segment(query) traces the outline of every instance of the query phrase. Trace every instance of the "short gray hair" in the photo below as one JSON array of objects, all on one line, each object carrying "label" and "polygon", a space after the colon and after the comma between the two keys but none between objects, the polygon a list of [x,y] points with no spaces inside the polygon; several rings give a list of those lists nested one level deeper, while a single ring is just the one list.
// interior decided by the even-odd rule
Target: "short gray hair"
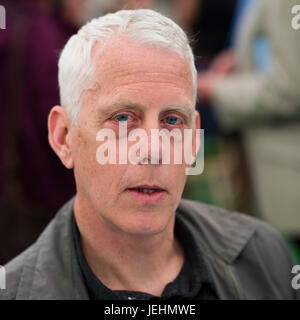
[{"label": "short gray hair", "polygon": [[177,53],[188,62],[192,73],[194,89],[194,103],[196,103],[197,74],[194,61],[194,56],[187,37],[185,33],[175,22],[159,13],[149,9],[140,9],[136,10],[121,10],[115,13],[111,13],[91,21],[82,27],[78,32],[69,39],[62,52],[59,61],[59,83],[61,104],[67,111],[74,124],[80,110],[82,96],[85,91],[92,88],[95,84],[93,63],[92,60],[92,51],[94,44],[100,41],[108,41],[111,36],[117,33],[121,35],[123,34],[141,43],[166,48]]}]

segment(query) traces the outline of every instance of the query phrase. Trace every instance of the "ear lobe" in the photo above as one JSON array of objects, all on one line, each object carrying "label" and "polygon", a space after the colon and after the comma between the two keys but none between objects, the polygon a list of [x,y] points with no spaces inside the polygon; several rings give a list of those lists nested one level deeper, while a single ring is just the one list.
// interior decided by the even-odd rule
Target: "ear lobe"
[{"label": "ear lobe", "polygon": [[70,132],[70,121],[66,110],[59,106],[54,106],[50,112],[48,119],[48,140],[50,145],[59,158],[66,168],[72,169],[74,165],[71,150],[69,143],[69,139],[68,139]]}]

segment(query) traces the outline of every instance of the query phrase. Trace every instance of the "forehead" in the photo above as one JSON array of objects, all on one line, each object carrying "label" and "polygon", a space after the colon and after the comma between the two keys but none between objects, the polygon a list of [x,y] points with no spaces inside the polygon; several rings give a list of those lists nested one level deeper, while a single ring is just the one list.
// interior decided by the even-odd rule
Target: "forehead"
[{"label": "forehead", "polygon": [[171,91],[173,90],[190,97],[193,97],[193,86],[192,73],[189,64],[178,54],[167,49],[141,44],[131,39],[123,37],[116,37],[104,45],[97,43],[93,49],[93,54],[92,58],[94,63],[96,81],[101,91],[116,90],[124,86],[133,88],[134,86],[139,87],[143,86],[156,87],[163,86]]}]

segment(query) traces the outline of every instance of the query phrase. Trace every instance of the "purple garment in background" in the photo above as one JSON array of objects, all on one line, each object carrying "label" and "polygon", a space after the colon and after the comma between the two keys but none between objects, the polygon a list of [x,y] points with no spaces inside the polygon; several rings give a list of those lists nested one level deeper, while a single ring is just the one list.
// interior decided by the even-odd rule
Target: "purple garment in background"
[{"label": "purple garment in background", "polygon": [[[49,145],[47,135],[47,119],[50,109],[55,105],[59,104],[59,95],[57,75],[59,70],[57,66],[59,54],[69,37],[76,31],[65,24],[60,19],[49,12],[43,11],[33,6],[24,7],[24,13],[29,17],[28,21],[24,62],[24,75],[22,91],[13,93],[21,96],[21,103],[18,122],[20,141],[18,154],[21,158],[22,170],[22,183],[24,190],[29,198],[35,201],[41,202],[47,206],[52,207],[54,211],[75,193],[73,173],[64,167]],[[9,9],[7,8],[8,19],[6,32],[0,33],[0,51],[9,47],[13,20],[9,20],[10,16]],[[7,52],[3,57],[0,53],[0,66],[6,68],[7,64],[6,58],[11,53]],[[0,111],[2,108],[3,98],[6,92],[1,92]],[[0,87],[5,79],[5,72],[2,73]]]},{"label": "purple garment in background", "polygon": [[[67,170],[50,147],[48,141],[47,119],[50,109],[59,103],[58,77],[58,69],[57,65],[59,54],[69,37],[77,31],[64,23],[62,19],[49,12],[43,11],[29,2],[18,4],[13,1],[7,1],[6,7],[7,19],[7,30],[0,30],[0,195],[3,199],[8,183],[4,181],[4,167],[5,149],[12,134],[13,126],[8,120],[7,111],[8,104],[7,100],[10,93],[18,97],[17,128],[19,140],[13,149],[17,151],[18,164],[16,174],[24,198],[35,207],[45,208],[41,210],[22,210],[22,201],[17,195],[13,201],[20,202],[21,209],[13,209],[0,203],[0,241],[4,244],[0,248],[0,264],[3,264],[23,250],[35,240],[62,204],[75,194],[75,184],[72,170]],[[24,36],[18,38],[24,39],[21,51],[21,71],[17,77],[20,81],[20,85],[9,84],[8,79],[12,73],[10,60],[13,52],[11,44],[16,37],[13,36],[14,26],[20,17],[26,17]]]},{"label": "purple garment in background", "polygon": [[[31,169],[35,184],[32,190],[31,196],[41,199],[51,206],[57,207],[62,204],[75,193],[73,173],[65,168],[48,144],[47,119],[50,109],[55,105],[59,104],[59,96],[57,75],[58,71],[57,64],[60,51],[63,47],[66,41],[75,30],[70,30],[58,20],[47,14],[35,13],[28,41],[28,58],[26,58],[28,71],[26,82],[27,84],[25,93],[24,108],[22,114],[22,121],[24,133],[22,154],[26,155],[24,159],[24,165]],[[30,181],[33,177],[24,171],[24,181]]]}]

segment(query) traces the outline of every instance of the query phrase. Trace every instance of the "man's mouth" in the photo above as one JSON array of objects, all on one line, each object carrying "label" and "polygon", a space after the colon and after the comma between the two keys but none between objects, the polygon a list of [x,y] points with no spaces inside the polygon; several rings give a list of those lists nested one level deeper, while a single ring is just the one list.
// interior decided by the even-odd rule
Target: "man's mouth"
[{"label": "man's mouth", "polygon": [[142,185],[144,186],[140,186],[132,188],[128,188],[128,190],[131,190],[146,194],[152,194],[158,192],[167,191],[157,186],[152,186]]},{"label": "man's mouth", "polygon": [[163,199],[167,192],[166,190],[158,186],[154,185],[141,185],[139,186],[134,187],[130,188],[127,188],[127,189],[136,201],[141,201],[144,203],[150,203],[155,204],[153,203],[158,203]]}]

